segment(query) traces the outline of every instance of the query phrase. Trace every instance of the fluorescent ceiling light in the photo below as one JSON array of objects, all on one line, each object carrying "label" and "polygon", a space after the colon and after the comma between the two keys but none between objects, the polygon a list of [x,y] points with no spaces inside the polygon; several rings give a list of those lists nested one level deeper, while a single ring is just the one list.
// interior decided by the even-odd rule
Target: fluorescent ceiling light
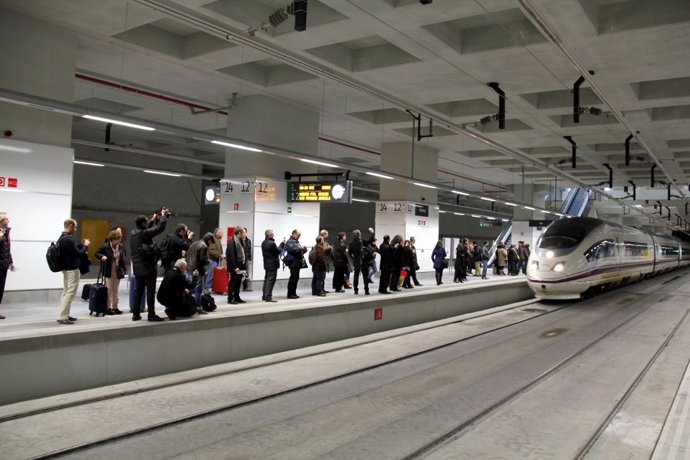
[{"label": "fluorescent ceiling light", "polygon": [[640,204],[637,204],[633,206],[637,208],[641,208],[644,207]]},{"label": "fluorescent ceiling light", "polygon": [[447,211],[441,210],[437,211],[440,213],[447,213]]},{"label": "fluorescent ceiling light", "polygon": [[482,216],[478,215],[472,214],[471,217],[478,218],[482,218]]},{"label": "fluorescent ceiling light", "polygon": [[257,148],[249,147],[243,145],[230,143],[221,141],[213,140],[215,141],[211,141],[211,143],[228,147],[244,150],[255,152],[262,152],[262,150]]},{"label": "fluorescent ceiling light", "polygon": [[142,172],[146,173],[160,175],[175,177],[181,177],[181,174],[166,172],[162,171],[150,170],[145,170]]},{"label": "fluorescent ceiling light", "polygon": [[352,198],[352,201],[364,203],[370,203],[370,201],[361,199],[358,199]]},{"label": "fluorescent ceiling light", "polygon": [[418,186],[426,188],[437,189],[437,187],[432,185],[425,184],[416,182],[413,182],[413,184]]},{"label": "fluorescent ceiling light", "polygon": [[117,120],[111,119],[90,115],[82,115],[82,117],[87,119],[109,123],[115,124],[128,127],[149,131],[155,131],[155,129],[147,126],[130,123]]},{"label": "fluorescent ceiling light", "polygon": [[466,214],[462,213],[455,212],[452,214],[459,216],[463,216]]},{"label": "fluorescent ceiling light", "polygon": [[306,159],[300,159],[301,161],[313,164],[329,167],[334,168],[338,168],[339,166],[332,164],[324,162],[314,160]]},{"label": "fluorescent ceiling light", "polygon": [[506,203],[506,205],[514,207],[518,205],[517,204],[509,202],[504,202],[505,205]]},{"label": "fluorescent ceiling light", "polygon": [[366,172],[367,175],[373,176],[385,179],[389,179],[390,180],[394,179],[393,177],[378,173],[372,172]]},{"label": "fluorescent ceiling light", "polygon": [[504,222],[509,222],[510,220],[511,219],[504,218],[500,219]]},{"label": "fluorescent ceiling light", "polygon": [[102,167],[106,166],[104,164],[91,162],[78,160],[74,160],[73,163],[78,164],[90,166]]},{"label": "fluorescent ceiling light", "polygon": [[465,192],[453,190],[451,190],[452,193],[465,196],[469,196],[469,194]]},{"label": "fluorescent ceiling light", "polygon": [[485,197],[480,197],[481,200],[492,202],[495,202],[496,200],[491,198]]},{"label": "fluorescent ceiling light", "polygon": [[555,213],[556,215],[560,217],[564,217],[564,214],[559,213]]},{"label": "fluorescent ceiling light", "polygon": [[536,209],[532,207],[526,206],[524,206],[524,209],[529,210],[535,211]]},{"label": "fluorescent ceiling light", "polygon": [[6,145],[0,145],[0,150],[15,153],[31,153],[33,149],[17,147]]}]

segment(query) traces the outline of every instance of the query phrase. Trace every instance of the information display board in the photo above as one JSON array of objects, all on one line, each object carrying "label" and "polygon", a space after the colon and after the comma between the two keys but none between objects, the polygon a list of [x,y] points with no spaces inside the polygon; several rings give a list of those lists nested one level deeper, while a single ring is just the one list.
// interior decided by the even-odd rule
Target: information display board
[{"label": "information display board", "polygon": [[322,181],[318,182],[288,182],[287,202],[293,202],[333,203],[351,203],[352,197],[352,181]]}]

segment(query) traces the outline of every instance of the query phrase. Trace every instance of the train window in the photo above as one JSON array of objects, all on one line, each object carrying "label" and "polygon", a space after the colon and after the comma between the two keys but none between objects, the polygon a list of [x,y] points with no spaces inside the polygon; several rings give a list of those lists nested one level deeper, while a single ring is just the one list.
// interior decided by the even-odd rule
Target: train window
[{"label": "train window", "polygon": [[615,257],[615,248],[616,246],[615,241],[607,239],[598,242],[591,246],[588,250],[583,253],[589,263],[602,258]]},{"label": "train window", "polygon": [[678,256],[679,254],[679,248],[675,246],[668,246],[660,245],[659,247],[659,251],[660,255],[665,256]]},{"label": "train window", "polygon": [[602,223],[593,219],[577,219],[576,223],[569,222],[570,219],[565,219],[562,221],[557,221],[550,225],[543,233],[538,245],[539,248],[554,250],[572,248],[578,244],[595,228]]},{"label": "train window", "polygon": [[644,257],[650,256],[652,254],[653,250],[652,246],[646,243],[637,242],[631,241],[624,241],[622,245],[624,254],[625,256]]}]

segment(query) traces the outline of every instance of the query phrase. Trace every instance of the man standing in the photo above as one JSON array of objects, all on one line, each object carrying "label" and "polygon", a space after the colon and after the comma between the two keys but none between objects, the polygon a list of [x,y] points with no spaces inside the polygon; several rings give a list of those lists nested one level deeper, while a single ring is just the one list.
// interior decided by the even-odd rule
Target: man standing
[{"label": "man standing", "polygon": [[170,271],[178,259],[186,257],[186,253],[192,243],[192,240],[194,233],[188,230],[187,226],[180,222],[176,227],[175,233],[167,234],[166,241],[164,244],[167,248],[162,255],[162,262],[164,271]]},{"label": "man standing", "polygon": [[278,302],[272,298],[272,291],[276,281],[278,268],[279,268],[280,264],[279,256],[285,244],[285,239],[281,242],[280,246],[277,246],[274,240],[274,232],[271,228],[265,231],[265,239],[261,244],[265,276],[263,286],[262,300],[268,302]]},{"label": "man standing", "polygon": [[[332,262],[332,258],[333,254],[332,252],[332,248],[328,241],[329,233],[327,229],[322,229],[319,234],[322,239],[322,246],[323,244],[326,260],[326,272],[329,272],[329,269]],[[329,291],[324,289],[325,294],[329,293]]]},{"label": "man standing", "polygon": [[242,240],[246,260],[245,263],[246,266],[244,278],[242,284],[243,291],[252,291],[250,284],[250,275],[252,267],[252,243],[248,236],[248,230],[245,226],[243,229]]},{"label": "man standing", "polygon": [[393,254],[393,250],[390,245],[390,236],[384,234],[383,241],[379,247],[380,261],[380,270],[379,293],[388,294],[388,288],[391,281],[391,277],[394,267]]},{"label": "man standing", "polygon": [[[13,272],[15,269],[11,253],[10,235],[9,218],[7,214],[3,212],[0,212],[0,304],[2,303],[8,270]],[[0,319],[5,319],[4,315],[0,314]]]},{"label": "man standing", "polygon": [[[131,256],[136,283],[135,296],[133,306],[141,305],[145,290],[148,310],[148,322],[164,321],[155,312],[157,269],[158,250],[153,241],[154,237],[164,232],[167,223],[167,219],[170,214],[166,208],[162,208],[160,217],[157,213],[153,214],[151,221],[144,215],[138,216],[135,220],[136,229],[132,231],[130,240]],[[136,308],[132,310],[133,315],[132,320],[137,321],[141,319],[141,313]]]},{"label": "man standing", "polygon": [[73,236],[77,228],[77,223],[73,218],[69,218],[64,221],[64,230],[58,241],[58,245],[61,263],[63,278],[63,291],[60,302],[61,310],[60,315],[57,322],[61,324],[72,324],[78,320],[70,315],[71,304],[75,296],[78,286],[80,278],[80,272],[79,268],[82,258],[86,253],[90,242],[87,238],[78,245],[74,239]]},{"label": "man standing", "polygon": [[316,243],[313,249],[313,257],[311,251],[309,259],[311,263],[313,258],[312,269],[313,273],[312,284],[312,295],[323,297],[327,295],[324,291],[326,271],[326,257],[323,243],[323,239],[321,236],[317,236],[315,240]]},{"label": "man standing", "polygon": [[224,257],[222,245],[223,231],[221,228],[216,228],[213,233],[213,242],[208,245],[208,256],[210,264],[209,264],[204,291],[205,294],[211,294],[213,285],[214,273],[215,268],[219,266]]},{"label": "man standing", "polygon": [[208,244],[213,241],[213,234],[207,233],[200,239],[191,244],[187,251],[186,262],[190,272],[197,273],[197,281],[193,288],[193,297],[199,314],[206,314],[201,305],[201,300],[204,282],[209,267],[208,250]]},{"label": "man standing", "polygon": [[307,252],[307,247],[299,244],[299,238],[301,237],[301,233],[298,229],[294,229],[285,245],[287,253],[284,259],[284,264],[290,268],[290,277],[288,281],[287,292],[288,299],[297,299],[298,297],[296,291],[299,280],[300,270],[305,266],[303,254]]},{"label": "man standing", "polygon": [[230,278],[228,290],[228,303],[235,305],[239,303],[246,303],[240,297],[240,289],[242,285],[242,280],[243,276],[246,271],[246,257],[242,240],[242,236],[244,231],[243,227],[238,226],[235,229],[234,237],[228,241],[226,252],[227,267]]},{"label": "man standing", "polygon": [[422,284],[417,280],[416,273],[419,268],[415,244],[416,240],[415,236],[410,236],[410,247],[412,254],[412,262],[410,266],[409,277],[414,283],[415,286],[422,286]]}]

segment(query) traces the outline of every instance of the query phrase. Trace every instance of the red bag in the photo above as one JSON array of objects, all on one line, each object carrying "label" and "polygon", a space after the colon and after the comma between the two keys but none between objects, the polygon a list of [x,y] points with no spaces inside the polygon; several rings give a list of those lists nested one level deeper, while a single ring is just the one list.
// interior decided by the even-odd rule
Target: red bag
[{"label": "red bag", "polygon": [[398,281],[398,285],[401,286],[403,285],[408,275],[408,273],[407,269],[403,268],[400,272],[400,276]]},{"label": "red bag", "polygon": [[213,280],[212,289],[214,293],[226,295],[228,291],[229,277],[226,265],[221,267],[214,267],[214,276]]}]

